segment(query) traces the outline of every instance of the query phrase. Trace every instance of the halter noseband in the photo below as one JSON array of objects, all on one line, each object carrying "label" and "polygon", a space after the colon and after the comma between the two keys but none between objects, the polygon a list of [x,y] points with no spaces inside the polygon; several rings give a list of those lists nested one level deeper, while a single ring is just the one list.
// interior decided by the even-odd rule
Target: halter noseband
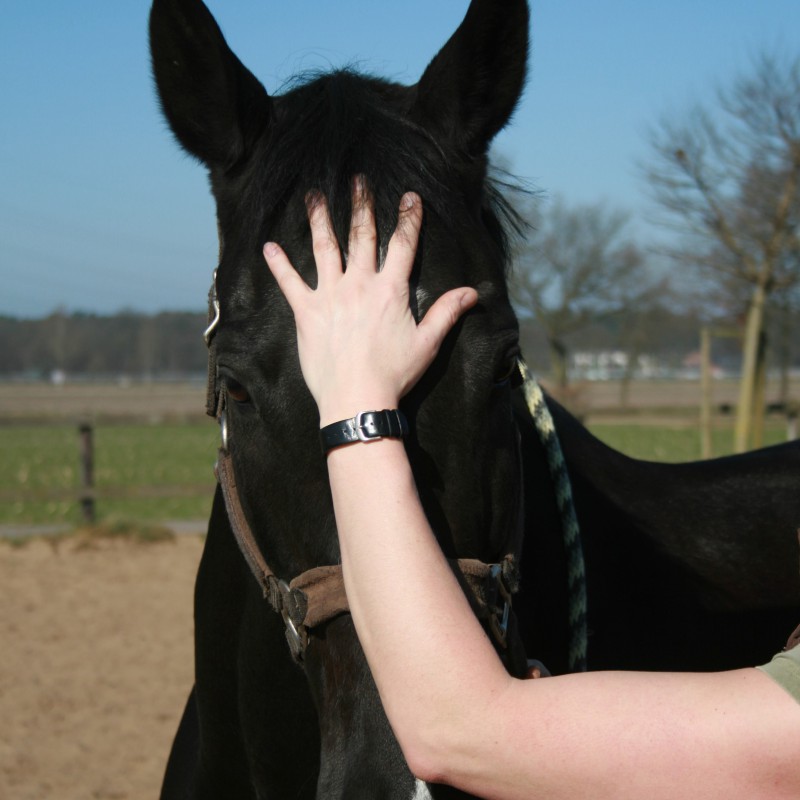
[{"label": "halter noseband", "polygon": [[[222,492],[229,521],[239,548],[247,564],[273,609],[283,617],[287,641],[294,659],[302,665],[309,640],[309,631],[342,614],[350,613],[340,565],[322,566],[307,570],[288,582],[280,578],[272,571],[259,546],[244,513],[237,486],[231,453],[224,393],[218,376],[214,337],[221,321],[220,306],[216,286],[217,270],[209,294],[208,326],[204,333],[209,357],[206,411],[220,423],[222,439],[215,470]],[[476,559],[449,560],[477,617],[486,624],[500,656],[511,673],[519,677],[525,673],[527,664],[523,646],[515,628],[509,637],[509,630],[512,620],[512,594],[517,591],[519,583],[518,554],[512,551],[498,563],[487,564]]]}]

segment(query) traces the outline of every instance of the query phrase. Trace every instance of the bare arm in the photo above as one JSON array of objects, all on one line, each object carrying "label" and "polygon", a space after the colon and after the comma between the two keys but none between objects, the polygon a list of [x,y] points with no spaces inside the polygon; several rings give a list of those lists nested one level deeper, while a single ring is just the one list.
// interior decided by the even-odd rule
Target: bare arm
[{"label": "bare arm", "polygon": [[[800,707],[768,677],[754,670],[706,675],[680,674],[595,673],[524,682],[507,677],[458,587],[421,512],[402,444],[384,441],[373,446],[343,448],[330,454],[329,468],[342,544],[346,584],[357,628],[390,720],[413,771],[427,780],[440,780],[488,798],[661,798],[692,797],[757,798],[800,797]],[[397,570],[397,564],[414,564],[414,569]]]},{"label": "bare arm", "polygon": [[[451,573],[421,509],[402,442],[393,439],[367,445],[358,444],[333,451],[328,460],[346,587],[354,622],[391,723],[413,772],[426,780],[446,782],[486,798],[676,798],[797,798],[800,794],[800,706],[766,676],[752,669],[712,675],[616,673],[595,673],[523,682],[507,676]],[[276,246],[265,247],[268,263],[295,312],[303,373],[320,409],[321,425],[354,415],[359,410],[393,408],[433,360],[441,342],[461,312],[476,301],[474,290],[455,290],[440,298],[418,327],[408,308],[408,284],[422,213],[418,198],[403,211],[382,272],[376,272],[375,229],[369,202],[357,188],[347,271],[343,273],[336,244],[329,230],[324,202],[319,199],[310,212],[319,276],[318,290],[311,292]],[[398,569],[398,564],[414,564],[414,569]]]}]

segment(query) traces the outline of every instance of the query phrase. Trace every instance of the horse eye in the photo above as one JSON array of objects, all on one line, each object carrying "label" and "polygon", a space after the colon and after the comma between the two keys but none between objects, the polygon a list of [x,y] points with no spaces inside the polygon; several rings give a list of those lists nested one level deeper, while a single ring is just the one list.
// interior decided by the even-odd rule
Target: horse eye
[{"label": "horse eye", "polygon": [[495,385],[499,387],[510,383],[513,389],[517,387],[521,384],[521,374],[518,367],[517,358],[516,354],[504,363],[502,368],[499,373],[495,378]]},{"label": "horse eye", "polygon": [[250,401],[250,395],[244,386],[237,381],[231,378],[225,378],[225,384],[228,396],[236,402],[239,403],[246,403]]}]

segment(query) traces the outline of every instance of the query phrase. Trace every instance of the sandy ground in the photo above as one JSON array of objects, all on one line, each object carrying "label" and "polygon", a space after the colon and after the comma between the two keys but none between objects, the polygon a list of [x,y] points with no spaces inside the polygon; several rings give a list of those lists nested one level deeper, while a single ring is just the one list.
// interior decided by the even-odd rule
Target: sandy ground
[{"label": "sandy ground", "polygon": [[129,383],[68,383],[62,387],[43,383],[0,383],[0,420],[7,423],[30,420],[66,421],[91,420],[128,417],[155,423],[171,420],[201,419],[205,417],[205,384]]},{"label": "sandy ground", "polygon": [[0,541],[0,800],[144,800],[157,797],[168,753],[193,678],[192,645],[193,636],[192,597],[194,579],[202,548],[200,536],[181,536],[172,541],[154,544],[101,540],[81,548],[73,539],[55,544],[37,539],[19,547]]}]

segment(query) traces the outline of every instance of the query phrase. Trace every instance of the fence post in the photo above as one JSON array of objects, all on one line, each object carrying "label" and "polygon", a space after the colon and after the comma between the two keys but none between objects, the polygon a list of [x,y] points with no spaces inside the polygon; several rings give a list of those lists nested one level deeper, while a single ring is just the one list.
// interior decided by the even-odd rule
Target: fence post
[{"label": "fence post", "polygon": [[94,477],[93,473],[94,459],[93,426],[88,423],[81,423],[79,427],[80,459],[81,463],[81,490],[80,501],[83,521],[88,524],[94,524],[96,520],[94,492]]},{"label": "fence post", "polygon": [[700,417],[701,435],[701,459],[708,459],[712,457],[712,373],[711,348],[711,341],[712,333],[710,329],[704,326],[701,330],[701,413]]}]

